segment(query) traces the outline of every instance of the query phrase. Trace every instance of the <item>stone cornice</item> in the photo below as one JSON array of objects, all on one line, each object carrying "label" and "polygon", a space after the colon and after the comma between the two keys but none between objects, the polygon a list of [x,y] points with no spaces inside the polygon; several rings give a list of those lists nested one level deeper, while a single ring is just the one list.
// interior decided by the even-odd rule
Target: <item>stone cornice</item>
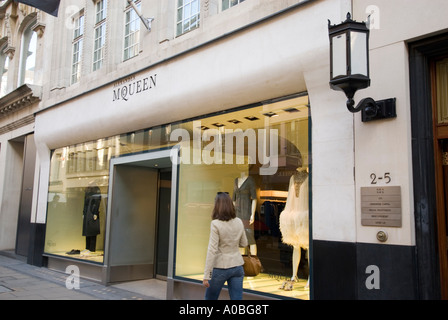
[{"label": "stone cornice", "polygon": [[35,118],[34,115],[35,114],[32,114],[13,122],[6,125],[2,127],[0,127],[0,135],[23,127],[30,124],[34,123]]},{"label": "stone cornice", "polygon": [[33,85],[29,85],[25,84],[0,99],[0,118],[4,117],[12,113],[16,112],[37,102],[41,100],[42,91],[42,87]]}]

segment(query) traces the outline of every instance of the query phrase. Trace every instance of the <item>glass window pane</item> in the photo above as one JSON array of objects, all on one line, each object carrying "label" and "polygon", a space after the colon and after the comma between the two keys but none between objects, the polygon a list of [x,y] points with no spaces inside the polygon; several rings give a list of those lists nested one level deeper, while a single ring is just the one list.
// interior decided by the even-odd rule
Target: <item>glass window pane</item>
[{"label": "glass window pane", "polygon": [[192,15],[195,15],[199,13],[200,11],[199,4],[199,0],[194,0],[191,5]]},{"label": "glass window pane", "polygon": [[7,89],[8,79],[9,61],[9,57],[5,54],[1,54],[0,57],[0,63],[1,61],[0,68],[1,66],[0,73],[1,80],[0,85],[0,98],[8,93]]},{"label": "glass window pane", "polygon": [[439,124],[448,124],[448,58],[443,60],[436,63],[436,79],[437,99],[438,121]]},{"label": "glass window pane", "polygon": [[347,60],[346,39],[346,34],[342,34],[337,36],[333,37],[333,46],[332,51],[333,59],[332,64],[333,62],[333,79],[339,76],[343,76],[347,75]]},{"label": "glass window pane", "polygon": [[29,25],[22,34],[20,54],[20,58],[18,76],[18,87],[26,83],[29,84],[34,84],[34,76],[36,60],[37,40],[37,34],[32,29],[33,23],[30,23]]},{"label": "glass window pane", "polygon": [[[109,163],[112,158],[152,150],[159,150],[177,145],[182,147],[182,157],[179,165],[175,252],[175,276],[187,281],[202,282],[210,232],[211,214],[217,192],[228,192],[237,205],[237,214],[245,223],[252,253],[256,252],[263,266],[263,270],[259,275],[244,279],[244,288],[258,293],[298,299],[309,299],[309,289],[307,285],[309,274],[308,183],[310,151],[309,146],[309,102],[306,94],[233,112],[206,117],[202,119],[153,128],[57,149],[52,152],[51,161],[45,253],[70,258],[81,259],[96,263],[103,263],[109,183]],[[143,258],[135,251],[123,252],[122,239],[123,230],[116,224],[110,237],[119,236],[110,241],[117,245],[111,251],[110,260],[118,264],[124,259]],[[252,209],[252,199],[256,204],[254,223],[248,222],[248,208]],[[145,233],[135,233],[136,242],[145,241]],[[175,132],[182,132],[185,141],[170,136]],[[93,227],[87,231],[85,224],[88,218]],[[130,222],[124,215],[120,217],[122,224]],[[193,161],[196,156],[198,150],[200,155],[198,162]],[[292,259],[300,253],[300,260]],[[199,144],[193,139],[200,137]],[[132,188],[132,178],[129,183]]]},{"label": "glass window pane", "polygon": [[181,34],[191,30],[199,26],[200,14],[200,0],[185,0],[178,2],[177,13],[177,35],[181,35]]},{"label": "glass window pane", "polygon": [[222,10],[225,10],[229,8],[229,0],[222,0]]},{"label": "glass window pane", "polygon": [[[179,171],[179,200],[176,251],[176,276],[202,282],[210,232],[211,214],[217,192],[228,192],[237,206],[237,216],[243,220],[252,253],[257,255],[263,266],[264,271],[255,277],[245,278],[244,289],[293,298],[310,299],[307,285],[309,273],[307,249],[309,245],[308,204],[309,197],[308,186],[309,133],[308,120],[308,100],[307,95],[293,99],[208,118],[192,123],[187,123],[191,137],[196,129],[203,142],[202,162],[193,162],[194,149],[189,152],[181,152],[190,156],[182,158]],[[264,141],[278,151],[279,160],[276,170],[262,175],[262,163],[268,163],[264,158],[263,151],[258,149],[257,140],[269,137]],[[300,264],[294,266],[292,258],[295,250],[301,254]],[[253,199],[256,203],[254,223],[250,224]],[[279,289],[284,285],[290,286],[292,290]],[[286,112],[287,108],[297,112]],[[242,134],[234,134],[240,129]],[[288,282],[292,277],[296,282]],[[185,146],[194,146],[194,142]],[[204,130],[194,128],[210,128]]]},{"label": "glass window pane", "polygon": [[244,2],[244,0],[222,0],[222,9],[223,11],[230,8],[231,7],[238,5],[240,3]]},{"label": "glass window pane", "polygon": [[351,32],[351,54],[352,52],[351,61],[351,69],[352,67],[351,73],[352,75],[357,74],[368,76],[368,71],[367,48],[367,37],[366,33],[356,32]]},{"label": "glass window pane", "polygon": [[[124,48],[124,60],[129,59],[139,54],[140,19],[134,10],[131,7],[126,13],[125,31]],[[141,5],[139,2],[135,5],[140,9]]]}]

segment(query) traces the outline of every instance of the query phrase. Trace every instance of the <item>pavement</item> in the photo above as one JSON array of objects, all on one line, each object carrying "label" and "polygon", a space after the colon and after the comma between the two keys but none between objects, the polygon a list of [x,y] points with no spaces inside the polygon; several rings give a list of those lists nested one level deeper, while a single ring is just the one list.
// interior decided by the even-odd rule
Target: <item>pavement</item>
[{"label": "pavement", "polygon": [[120,284],[110,286],[106,286],[99,283],[83,279],[79,280],[79,289],[67,289],[66,282],[69,275],[61,272],[51,270],[47,268],[29,265],[23,257],[17,256],[12,253],[0,252],[0,300],[164,300],[166,296],[166,282],[154,279]]}]

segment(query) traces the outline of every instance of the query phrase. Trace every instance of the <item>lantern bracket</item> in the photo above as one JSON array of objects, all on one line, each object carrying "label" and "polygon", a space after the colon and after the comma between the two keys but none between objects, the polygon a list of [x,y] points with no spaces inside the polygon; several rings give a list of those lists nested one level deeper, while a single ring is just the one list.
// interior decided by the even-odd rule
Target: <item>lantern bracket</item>
[{"label": "lantern bracket", "polygon": [[355,113],[362,112],[362,122],[369,122],[377,120],[388,119],[397,117],[396,108],[396,98],[386,99],[387,100],[376,101],[372,98],[368,97],[361,100],[355,108],[355,102],[352,98],[347,101],[347,108],[351,113]]}]

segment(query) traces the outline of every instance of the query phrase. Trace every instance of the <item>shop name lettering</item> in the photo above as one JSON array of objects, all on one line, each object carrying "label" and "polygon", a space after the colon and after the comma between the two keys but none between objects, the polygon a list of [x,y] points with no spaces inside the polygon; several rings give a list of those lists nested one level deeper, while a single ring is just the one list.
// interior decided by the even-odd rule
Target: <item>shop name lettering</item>
[{"label": "shop name lettering", "polygon": [[114,84],[113,93],[113,102],[121,100],[126,101],[126,102],[134,96],[141,94],[150,90],[157,86],[157,74],[155,74],[138,80],[133,76],[119,81]]}]

